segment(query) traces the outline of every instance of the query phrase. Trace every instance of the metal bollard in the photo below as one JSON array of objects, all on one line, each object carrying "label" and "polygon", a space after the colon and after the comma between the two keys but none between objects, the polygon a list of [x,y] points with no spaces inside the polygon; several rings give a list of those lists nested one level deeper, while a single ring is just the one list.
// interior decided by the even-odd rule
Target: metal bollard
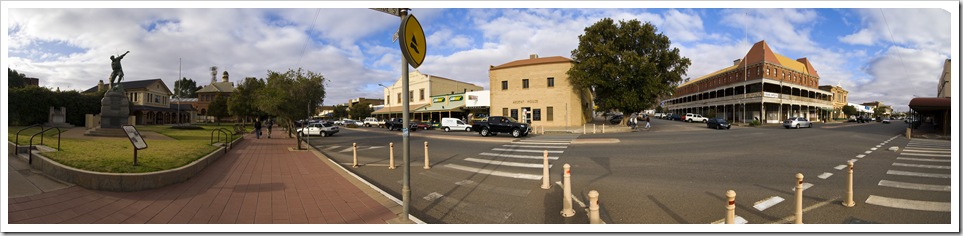
[{"label": "metal bollard", "polygon": [[589,211],[588,215],[590,224],[601,224],[602,222],[600,218],[599,207],[598,201],[599,193],[595,190],[591,190],[588,194],[590,204],[589,207]]},{"label": "metal bollard", "polygon": [[355,143],[353,143],[353,163],[352,167],[355,168],[359,167],[358,166],[357,153],[357,144]]},{"label": "metal bollard", "polygon": [[570,217],[574,216],[575,212],[573,208],[572,202],[571,193],[570,165],[566,163],[563,167],[564,171],[563,180],[563,208],[560,214],[564,217]]},{"label": "metal bollard", "polygon": [[544,152],[543,165],[543,179],[541,187],[543,189],[550,189],[550,185],[549,180],[550,182],[549,171],[548,153],[546,149]]},{"label": "metal bollard", "polygon": [[853,199],[853,180],[854,164],[851,160],[848,163],[849,170],[848,170],[847,193],[847,197],[846,201],[842,203],[843,206],[848,207],[854,207],[855,203]]},{"label": "metal bollard", "polygon": [[424,142],[425,148],[425,156],[424,165],[424,169],[430,169],[429,163],[428,146],[428,142],[426,141]]},{"label": "metal bollard", "polygon": [[735,204],[734,199],[735,201],[736,194],[733,190],[729,190],[725,193],[728,199],[728,203],[726,207],[727,211],[726,217],[725,220],[725,224],[734,224],[735,222]]},{"label": "metal bollard", "polygon": [[602,133],[604,134],[605,132],[605,125],[603,122],[601,132]]},{"label": "metal bollard", "polygon": [[586,124],[583,124],[583,130],[582,134],[586,134]]},{"label": "metal bollard", "polygon": [[390,142],[389,145],[389,169],[395,169],[394,155],[393,148],[393,142]]},{"label": "metal bollard", "polygon": [[803,214],[802,205],[803,195],[803,191],[802,187],[803,179],[804,177],[802,173],[797,173],[796,176],[797,180],[796,191],[796,199],[795,220],[795,224],[803,224],[803,219],[802,221]]}]

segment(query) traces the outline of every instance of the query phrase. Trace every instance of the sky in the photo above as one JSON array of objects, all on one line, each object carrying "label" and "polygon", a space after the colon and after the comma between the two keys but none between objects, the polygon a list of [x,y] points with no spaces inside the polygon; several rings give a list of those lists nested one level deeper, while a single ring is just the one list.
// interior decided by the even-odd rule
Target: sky
[{"label": "sky", "polygon": [[[795,3],[753,2],[749,3],[621,2],[569,2],[554,4],[543,2],[503,2],[458,4],[414,2],[410,7],[423,26],[427,39],[427,57],[418,71],[490,88],[487,68],[536,55],[543,57],[561,56],[570,58],[584,29],[606,17],[626,21],[634,19],[654,24],[692,63],[685,77],[696,78],[726,67],[745,54],[753,43],[765,40],[776,53],[792,58],[808,58],[820,76],[819,85],[840,85],[849,91],[849,103],[880,101],[899,111],[906,111],[910,98],[936,96],[937,84],[945,59],[951,59],[958,50],[958,2],[924,3],[891,2],[867,3],[824,2]],[[161,78],[172,89],[176,78],[185,77],[205,86],[211,82],[210,66],[214,66],[229,73],[232,83],[247,77],[265,78],[268,72],[302,68],[322,74],[327,79],[325,105],[340,104],[357,97],[382,98],[384,89],[377,84],[393,83],[400,78],[400,49],[391,39],[400,22],[398,17],[369,9],[374,3],[315,2],[275,3],[250,1],[227,6],[221,2],[166,2],[137,5],[122,3],[101,6],[71,3],[53,4],[4,1],[3,6],[4,43],[3,65],[39,80],[41,86],[66,90],[85,90],[108,78],[111,71],[109,56],[131,51],[122,61],[126,81]],[[694,5],[708,8],[687,8]]]}]

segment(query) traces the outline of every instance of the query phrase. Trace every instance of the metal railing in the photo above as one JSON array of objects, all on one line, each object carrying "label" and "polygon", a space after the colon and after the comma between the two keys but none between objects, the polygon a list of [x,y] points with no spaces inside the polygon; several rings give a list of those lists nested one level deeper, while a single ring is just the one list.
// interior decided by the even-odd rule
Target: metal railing
[{"label": "metal railing", "polygon": [[225,141],[224,143],[226,148],[225,152],[229,149],[231,148],[231,143],[234,139],[234,134],[229,130],[225,128],[218,128],[211,131],[211,142],[210,144],[214,145],[214,134],[217,133],[217,141],[221,141],[221,135],[223,132]]},{"label": "metal railing", "polygon": [[[32,164],[32,153],[34,153],[30,150],[34,147],[32,142],[34,138],[38,135],[41,135],[41,139],[42,141],[43,140],[43,136],[42,134],[49,130],[56,129],[57,131],[58,141],[57,150],[59,151],[61,150],[60,145],[61,135],[62,131],[57,127],[52,127],[41,130],[40,132],[39,132],[31,136],[29,144],[27,154],[28,152],[28,164]],[[44,143],[41,141],[41,145],[42,144]]]},{"label": "metal railing", "polygon": [[[19,134],[24,131],[31,128],[40,126],[38,127],[40,127],[42,131],[44,129],[43,124],[36,124],[24,128],[20,130],[16,133],[15,143],[14,143],[16,148],[17,147],[20,145],[19,142]],[[41,135],[41,144],[43,144],[43,138]],[[18,150],[15,150],[15,155],[18,154]]]}]

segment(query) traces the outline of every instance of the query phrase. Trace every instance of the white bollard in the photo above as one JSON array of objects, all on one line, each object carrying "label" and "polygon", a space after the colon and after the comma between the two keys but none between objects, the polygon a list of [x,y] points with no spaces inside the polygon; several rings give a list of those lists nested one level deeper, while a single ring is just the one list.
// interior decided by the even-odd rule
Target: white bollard
[{"label": "white bollard", "polygon": [[550,189],[550,185],[549,180],[550,182],[549,171],[548,153],[546,149],[544,152],[543,165],[543,179],[541,187],[543,189]]},{"label": "white bollard", "polygon": [[583,130],[582,134],[586,134],[586,124],[583,124]]},{"label": "white bollard", "polygon": [[602,133],[604,134],[605,132],[605,125],[603,122],[601,132]]},{"label": "white bollard", "polygon": [[592,224],[601,224],[602,222],[600,218],[599,207],[598,201],[599,193],[595,190],[591,190],[588,194],[590,204],[589,207],[589,211],[588,215],[589,217],[589,223]]},{"label": "white bollard", "polygon": [[802,205],[803,195],[803,191],[802,186],[804,177],[802,173],[797,173],[796,176],[797,180],[796,191],[796,199],[795,220],[795,224],[803,224],[803,219],[802,221],[803,214]]},{"label": "white bollard", "polygon": [[728,199],[728,203],[726,207],[727,211],[726,217],[725,220],[725,224],[734,224],[735,222],[735,204],[734,199],[735,201],[736,194],[733,190],[729,190],[725,193]]},{"label": "white bollard", "polygon": [[392,142],[390,143],[389,144],[389,169],[395,169],[394,155],[393,148],[393,142]]},{"label": "white bollard", "polygon": [[572,203],[571,192],[570,165],[566,163],[563,167],[564,171],[563,180],[563,208],[560,214],[564,217],[571,217],[575,215],[575,211],[574,211]]},{"label": "white bollard", "polygon": [[429,163],[428,146],[428,142],[426,141],[424,142],[425,148],[425,156],[424,165],[424,169],[430,169]]},{"label": "white bollard", "polygon": [[854,207],[855,203],[853,199],[853,182],[854,164],[851,160],[848,163],[849,170],[848,171],[847,192],[847,197],[846,201],[842,203],[843,206],[848,207]]},{"label": "white bollard", "polygon": [[595,124],[593,124],[593,134],[596,134],[597,132],[597,125]]},{"label": "white bollard", "polygon": [[352,167],[355,168],[359,167],[358,166],[357,153],[357,144],[355,143],[353,143],[353,163]]}]

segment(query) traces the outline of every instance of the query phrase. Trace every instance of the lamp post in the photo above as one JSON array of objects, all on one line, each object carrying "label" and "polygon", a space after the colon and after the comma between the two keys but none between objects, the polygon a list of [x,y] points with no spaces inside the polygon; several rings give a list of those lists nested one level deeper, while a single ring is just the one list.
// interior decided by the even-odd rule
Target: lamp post
[{"label": "lamp post", "polygon": [[[392,93],[391,88],[384,85],[380,83],[377,84],[382,87],[383,87],[388,90],[388,91],[385,103],[386,107],[390,102],[390,94]],[[390,117],[391,111],[389,108],[388,113],[389,119]]]}]

